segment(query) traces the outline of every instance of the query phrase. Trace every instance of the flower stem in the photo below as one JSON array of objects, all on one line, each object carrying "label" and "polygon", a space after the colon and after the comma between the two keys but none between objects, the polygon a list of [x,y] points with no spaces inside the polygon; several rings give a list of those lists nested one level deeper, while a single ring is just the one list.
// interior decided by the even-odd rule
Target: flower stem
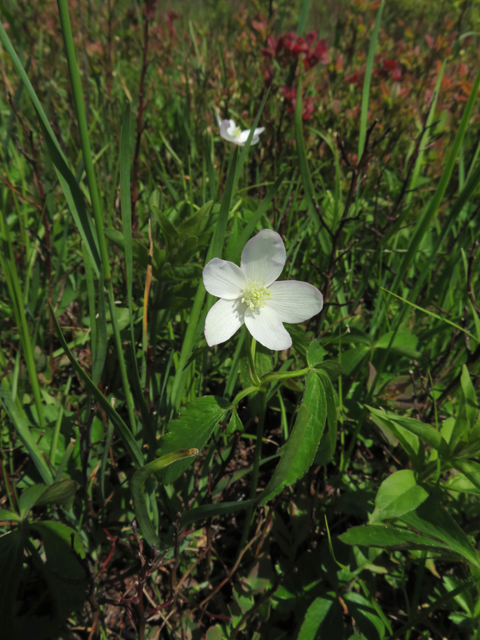
[{"label": "flower stem", "polygon": [[[250,496],[251,500],[255,499],[258,485],[258,475],[260,463],[263,435],[266,410],[266,389],[259,389],[260,407],[257,422],[256,444],[255,447],[252,474],[252,479]],[[247,510],[241,541],[239,547],[239,553],[243,549],[247,541],[256,506],[250,505]]]},{"label": "flower stem", "polygon": [[262,384],[258,375],[256,371],[255,363],[256,341],[253,337],[247,341],[247,352],[249,364],[250,374],[253,383],[259,388]]}]

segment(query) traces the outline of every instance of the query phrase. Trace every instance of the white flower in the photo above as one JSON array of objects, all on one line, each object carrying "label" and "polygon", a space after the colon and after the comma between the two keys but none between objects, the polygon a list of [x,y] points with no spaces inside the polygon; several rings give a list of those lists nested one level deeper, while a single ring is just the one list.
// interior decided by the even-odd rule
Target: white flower
[{"label": "white flower", "polygon": [[[236,126],[234,120],[221,120],[218,110],[216,112],[217,121],[220,129],[221,137],[230,142],[232,142],[240,146],[244,146],[250,133],[250,130],[242,130]],[[259,135],[264,131],[263,127],[255,129],[250,145],[253,145],[259,143]]]},{"label": "white flower", "polygon": [[277,282],[286,261],[286,253],[284,244],[279,234],[271,230],[264,229],[247,242],[242,252],[240,267],[231,262],[215,258],[206,265],[203,271],[203,279],[206,290],[211,294],[220,298],[207,314],[205,325],[205,338],[210,347],[226,341],[245,323],[253,338],[268,349],[281,350],[289,348],[292,344],[291,336],[283,326],[283,322],[294,323],[303,322],[320,312],[323,307],[323,295],[314,285],[294,280]]}]

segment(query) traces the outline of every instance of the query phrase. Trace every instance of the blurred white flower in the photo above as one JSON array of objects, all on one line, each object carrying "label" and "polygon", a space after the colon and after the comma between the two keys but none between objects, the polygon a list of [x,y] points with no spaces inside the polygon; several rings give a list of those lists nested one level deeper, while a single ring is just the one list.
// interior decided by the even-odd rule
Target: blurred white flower
[{"label": "blurred white flower", "polygon": [[[218,109],[216,111],[217,120],[220,130],[221,137],[230,142],[232,142],[240,146],[244,146],[250,133],[250,130],[242,130],[236,126],[234,120],[221,120]],[[251,142],[251,146],[259,142],[259,136],[264,130],[263,126],[255,129]]]},{"label": "blurred white flower", "polygon": [[242,252],[240,267],[231,262],[215,258],[206,265],[203,271],[203,279],[206,290],[220,299],[210,310],[206,318],[205,327],[205,338],[210,347],[226,341],[245,323],[253,338],[268,349],[281,350],[289,348],[292,344],[291,337],[282,322],[293,323],[303,322],[320,312],[323,307],[323,295],[314,285],[294,280],[277,282],[286,261],[286,253],[284,244],[279,234],[271,230],[264,229],[247,242]]}]

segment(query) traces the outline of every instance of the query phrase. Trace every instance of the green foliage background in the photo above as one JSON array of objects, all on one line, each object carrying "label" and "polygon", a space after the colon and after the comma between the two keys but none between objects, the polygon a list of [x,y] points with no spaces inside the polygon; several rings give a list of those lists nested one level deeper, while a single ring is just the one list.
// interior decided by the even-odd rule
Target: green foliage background
[{"label": "green foliage background", "polygon": [[[32,3],[0,2],[1,131],[0,298],[0,629],[10,638],[204,638],[393,639],[480,638],[479,558],[478,553],[480,474],[479,454],[480,298],[478,270],[480,114],[478,110],[480,14],[477,2],[320,2],[178,3],[49,0]],[[263,227],[278,231],[286,244],[287,264],[281,278],[310,281],[324,293],[325,309],[305,324],[288,326],[294,347],[281,354],[253,348],[244,328],[228,342],[209,350],[202,333],[206,315],[214,300],[204,291],[201,269],[212,256],[239,262],[244,243]],[[234,148],[219,137],[216,110],[244,127],[265,126],[258,145]]]}]

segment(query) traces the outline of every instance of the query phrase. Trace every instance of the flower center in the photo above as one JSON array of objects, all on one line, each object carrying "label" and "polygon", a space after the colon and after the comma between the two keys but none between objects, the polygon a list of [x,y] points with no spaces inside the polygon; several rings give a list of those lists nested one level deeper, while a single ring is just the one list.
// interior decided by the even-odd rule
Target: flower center
[{"label": "flower center", "polygon": [[270,290],[265,285],[265,280],[263,284],[258,281],[253,282],[250,278],[247,285],[243,291],[241,301],[247,304],[252,311],[256,308],[264,306],[266,301],[272,298]]},{"label": "flower center", "polygon": [[241,135],[241,130],[239,126],[237,126],[231,130],[231,135],[237,138]]}]

